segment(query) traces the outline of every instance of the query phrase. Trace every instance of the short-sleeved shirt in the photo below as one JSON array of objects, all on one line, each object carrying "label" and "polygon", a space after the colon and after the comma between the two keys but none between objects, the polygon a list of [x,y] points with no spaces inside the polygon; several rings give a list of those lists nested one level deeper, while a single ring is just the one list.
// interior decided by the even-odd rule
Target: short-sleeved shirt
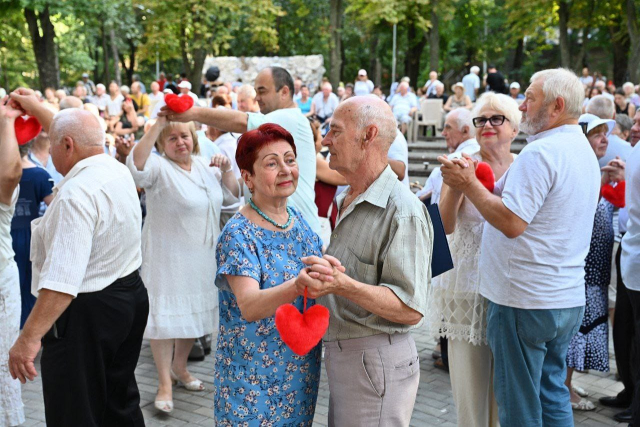
[{"label": "short-sleeved shirt", "polygon": [[297,104],[303,114],[306,114],[310,112],[312,103],[312,98],[308,97],[306,102],[302,103],[302,98],[298,98],[296,101]]},{"label": "short-sleeved shirt", "polygon": [[122,105],[125,99],[123,95],[119,94],[114,98],[112,98],[109,95],[106,105],[109,116],[115,116],[119,115],[123,112]]},{"label": "short-sleeved shirt", "polygon": [[46,170],[38,167],[24,168],[23,173],[20,183],[20,192],[11,226],[12,230],[21,229],[26,229],[30,230],[31,221],[39,217],[40,204],[44,198],[52,194],[53,184],[53,180]]},{"label": "short-sleeved shirt", "polygon": [[[406,305],[424,315],[427,311],[431,276],[431,258],[433,243],[433,229],[429,215],[424,204],[405,186],[399,180],[388,165],[381,174],[367,190],[356,198],[339,217],[326,253],[340,260],[350,278],[367,285],[387,287]],[[323,340],[330,341],[358,338],[385,333],[403,333],[417,327],[395,323],[374,314],[361,307],[355,302],[341,296],[331,294],[318,299],[319,303],[327,307],[330,312],[330,324]],[[341,207],[348,191],[344,191],[337,199],[338,207]]]},{"label": "short-sleeved shirt", "polygon": [[323,92],[320,92],[315,94],[312,101],[315,106],[315,114],[319,117],[324,119],[328,118],[332,116],[339,103],[339,99],[334,93],[330,93],[329,98],[325,101]]},{"label": "short-sleeved shirt", "polygon": [[405,166],[405,172],[404,177],[401,182],[409,188],[410,184],[409,179],[409,171],[408,144],[406,139],[400,130],[396,130],[396,137],[393,142],[389,149],[388,154],[388,158],[392,160],[397,160],[403,162]]},{"label": "short-sleeved shirt", "polygon": [[467,94],[473,102],[476,98],[476,90],[480,88],[480,80],[479,76],[474,73],[469,73],[463,77],[462,82],[464,86],[466,96]]},{"label": "short-sleeved shirt", "polygon": [[104,111],[111,97],[107,94],[103,94],[100,96],[96,95],[92,96],[89,98],[91,103],[97,106],[99,110]]},{"label": "short-sleeved shirt", "polygon": [[389,104],[392,108],[393,112],[396,117],[400,115],[408,115],[412,108],[418,108],[418,103],[416,95],[412,93],[408,92],[404,95],[398,93],[394,95]]},{"label": "short-sleeved shirt", "polygon": [[496,185],[494,193],[501,196],[503,205],[528,224],[523,234],[518,237],[511,239],[487,222],[483,234],[479,266],[481,279],[480,294],[496,304],[525,309],[556,309],[577,307],[585,305],[585,260],[589,250],[600,187],[600,170],[595,154],[579,125],[566,125],[542,132],[528,139],[528,144]]},{"label": "short-sleeved shirt", "polygon": [[[230,159],[231,164],[234,175],[237,179],[241,178],[241,173],[236,161],[235,154],[236,155],[238,135],[228,132],[218,137],[214,142],[214,143],[223,154]],[[243,197],[237,202],[227,206],[223,205],[222,208],[222,212],[236,212],[243,204]]]},{"label": "short-sleeved shirt", "polygon": [[[137,105],[139,110],[143,109],[146,105],[150,107],[150,101],[148,95],[144,93],[140,93],[137,95],[131,94],[130,96]],[[149,118],[151,112],[149,107],[144,115]]]},{"label": "short-sleeved shirt", "polygon": [[308,120],[298,108],[287,108],[274,111],[268,114],[254,113],[248,113],[248,121],[247,130],[253,130],[265,123],[274,123],[280,125],[292,134],[296,146],[299,177],[296,191],[289,199],[290,204],[297,208],[315,232],[320,232],[320,227],[315,199],[316,162],[315,141]]},{"label": "short-sleeved shirt", "polygon": [[370,80],[363,81],[359,80],[355,82],[354,87],[354,95],[357,96],[367,95],[373,92],[374,88],[374,85],[372,81]]},{"label": "short-sleeved shirt", "polygon": [[624,284],[629,289],[640,293],[640,144],[636,144],[626,162],[626,187],[625,189],[626,209],[628,213],[627,231],[622,240],[621,265],[621,271]]}]

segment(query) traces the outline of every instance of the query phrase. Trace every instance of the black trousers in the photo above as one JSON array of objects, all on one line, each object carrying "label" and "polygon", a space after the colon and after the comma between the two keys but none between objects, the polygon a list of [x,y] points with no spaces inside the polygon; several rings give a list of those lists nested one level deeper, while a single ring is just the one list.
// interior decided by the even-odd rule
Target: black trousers
[{"label": "black trousers", "polygon": [[[632,364],[637,366],[640,359],[640,292],[627,289],[627,293],[631,303],[633,314],[633,322],[635,329],[634,346],[634,350],[632,353]],[[629,425],[640,427],[640,369],[635,369],[634,376],[635,380],[635,384],[633,400],[631,407],[633,414],[633,423]]]},{"label": "black trousers", "polygon": [[48,427],[111,427],[144,426],[144,419],[139,405],[140,397],[134,373],[138,360],[149,311],[148,294],[137,271],[121,279],[99,292],[79,294],[44,337],[41,364],[46,423]]},{"label": "black trousers", "polygon": [[617,272],[616,298],[613,331],[613,339],[617,370],[624,388],[617,396],[621,400],[631,402],[634,394],[634,373],[637,367],[632,362],[633,346],[635,330],[632,307],[627,290],[622,280],[620,263],[621,251],[621,244],[616,253],[615,259]]}]

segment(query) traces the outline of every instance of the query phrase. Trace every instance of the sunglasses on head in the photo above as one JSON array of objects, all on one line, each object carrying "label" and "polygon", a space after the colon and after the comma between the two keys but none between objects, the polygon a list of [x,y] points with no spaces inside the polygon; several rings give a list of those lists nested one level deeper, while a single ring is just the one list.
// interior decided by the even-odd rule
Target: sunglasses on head
[{"label": "sunglasses on head", "polygon": [[495,115],[488,118],[484,117],[477,117],[472,120],[474,127],[479,128],[483,128],[487,122],[490,122],[492,126],[501,126],[507,118],[503,115]]}]

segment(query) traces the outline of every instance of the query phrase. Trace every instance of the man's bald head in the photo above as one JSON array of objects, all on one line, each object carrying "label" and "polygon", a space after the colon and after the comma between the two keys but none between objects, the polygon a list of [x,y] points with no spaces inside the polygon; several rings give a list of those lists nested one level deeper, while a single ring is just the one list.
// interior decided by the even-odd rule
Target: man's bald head
[{"label": "man's bald head", "polygon": [[83,104],[82,100],[77,97],[73,96],[67,96],[61,100],[59,104],[60,110],[70,109],[72,108],[76,108],[80,109],[83,108]]},{"label": "man's bald head", "polygon": [[387,151],[396,136],[396,129],[397,123],[390,107],[386,102],[375,96],[362,96],[360,97],[353,97],[346,100],[337,107],[335,114],[342,110],[344,114],[348,114],[348,120],[357,126],[359,132],[366,137],[367,130],[371,127],[375,127],[377,131],[376,139],[380,142],[382,147]]},{"label": "man's bald head", "polygon": [[90,112],[82,109],[72,108],[59,111],[54,117],[49,130],[50,137],[52,145],[58,144],[66,137],[71,138],[76,145],[83,147],[104,146],[104,132],[97,118]]}]

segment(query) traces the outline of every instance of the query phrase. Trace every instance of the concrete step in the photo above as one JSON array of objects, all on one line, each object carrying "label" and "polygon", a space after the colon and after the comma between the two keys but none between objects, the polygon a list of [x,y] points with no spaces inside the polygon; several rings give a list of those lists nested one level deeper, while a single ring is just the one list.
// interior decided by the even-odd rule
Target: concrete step
[{"label": "concrete step", "polygon": [[[411,143],[408,143],[408,148],[409,152],[437,151],[445,153],[448,152],[445,140],[444,139],[440,141],[423,141]],[[514,141],[511,146],[511,151],[515,153],[519,153],[526,145],[524,142]]]}]

